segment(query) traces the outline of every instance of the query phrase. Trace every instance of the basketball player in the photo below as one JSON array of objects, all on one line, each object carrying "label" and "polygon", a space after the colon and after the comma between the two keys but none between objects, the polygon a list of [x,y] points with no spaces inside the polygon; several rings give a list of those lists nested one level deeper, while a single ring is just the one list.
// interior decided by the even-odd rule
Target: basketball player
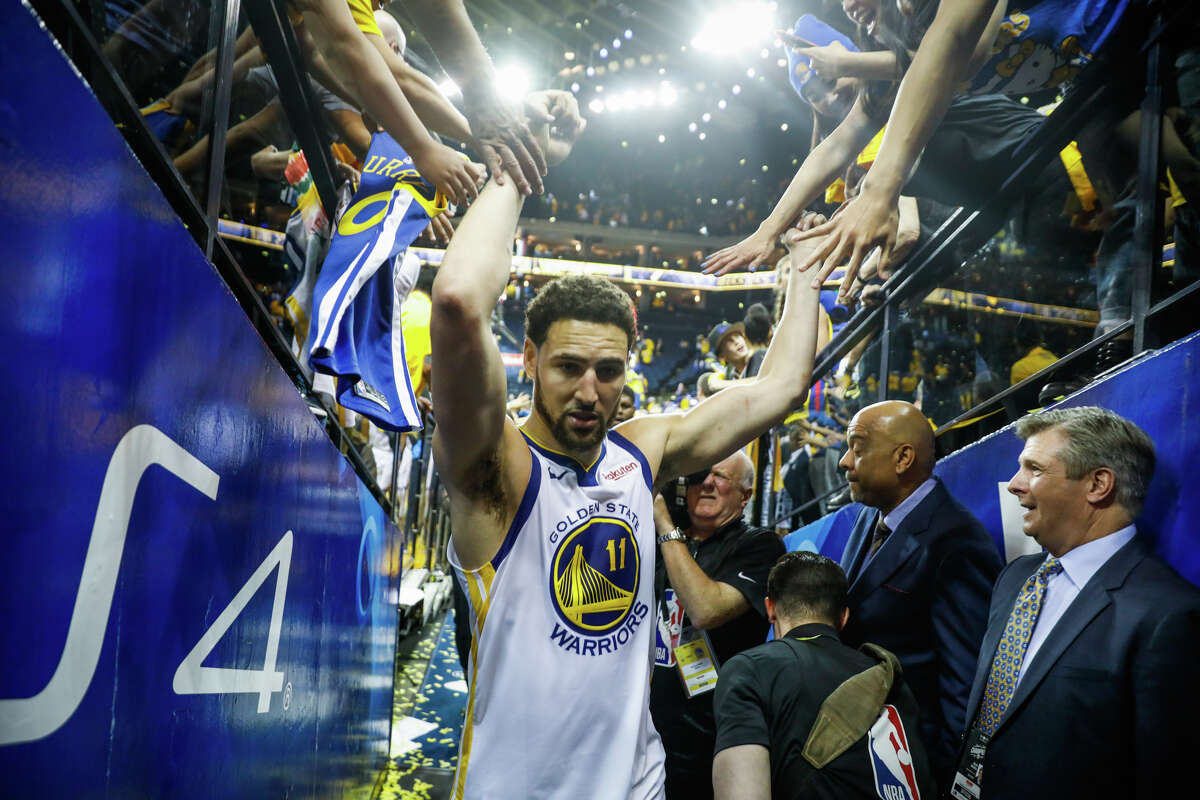
[{"label": "basketball player", "polygon": [[[533,412],[519,428],[505,417],[505,373],[488,319],[510,275],[511,241],[524,199],[512,182],[487,184],[460,224],[435,282],[432,313],[433,393],[439,421],[433,445],[436,462],[449,491],[453,528],[449,554],[471,603],[470,690],[453,797],[458,798],[588,798],[592,800],[642,800],[663,797],[663,749],[647,712],[653,635],[655,533],[651,500],[657,485],[716,463],[779,421],[806,396],[817,336],[817,294],[797,281],[757,380],[729,389],[682,414],[638,417],[611,430],[636,332],[629,297],[606,279],[572,275],[547,284],[528,308],[523,367],[533,380]],[[535,96],[558,127],[555,137],[541,140],[552,165],[562,162],[583,126],[572,94],[546,91]]]}]

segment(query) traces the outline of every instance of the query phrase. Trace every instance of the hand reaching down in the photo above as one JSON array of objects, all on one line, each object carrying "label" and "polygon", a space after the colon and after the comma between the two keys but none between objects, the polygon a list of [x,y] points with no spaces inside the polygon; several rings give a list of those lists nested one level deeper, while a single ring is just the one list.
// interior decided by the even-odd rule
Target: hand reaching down
[{"label": "hand reaching down", "polygon": [[504,184],[506,171],[515,182],[522,194],[541,193],[544,187],[541,179],[547,168],[545,155],[517,104],[507,102],[495,91],[464,97],[465,111],[472,133],[471,145],[484,161],[491,176],[499,184]]},{"label": "hand reaching down", "polygon": [[744,267],[753,268],[769,263],[776,247],[775,237],[760,229],[736,244],[718,251],[709,256],[702,265],[704,274],[724,275],[732,270]]},{"label": "hand reaching down", "polygon": [[532,93],[526,97],[526,107],[530,115],[530,123],[548,166],[555,166],[566,159],[575,143],[586,127],[586,121],[580,114],[576,98],[569,92],[558,90],[547,90]]},{"label": "hand reaching down", "polygon": [[454,228],[449,216],[448,212],[444,212],[432,218],[430,223],[422,233],[422,235],[428,235],[436,241],[444,245],[449,243],[454,231]]},{"label": "hand reaching down", "polygon": [[844,302],[863,262],[874,249],[880,248],[878,263],[881,270],[888,267],[896,244],[899,219],[897,204],[892,198],[866,190],[845,204],[831,220],[789,237],[794,244],[813,240],[817,243],[802,257],[793,260],[800,273],[816,265],[820,265],[810,281],[813,288],[819,287],[839,265],[846,263],[846,268],[838,298],[838,302]]},{"label": "hand reaching down", "polygon": [[422,177],[445,195],[450,202],[456,205],[463,205],[474,200],[483,184],[486,174],[482,165],[469,161],[460,153],[434,140],[429,147],[411,153],[414,165]]}]

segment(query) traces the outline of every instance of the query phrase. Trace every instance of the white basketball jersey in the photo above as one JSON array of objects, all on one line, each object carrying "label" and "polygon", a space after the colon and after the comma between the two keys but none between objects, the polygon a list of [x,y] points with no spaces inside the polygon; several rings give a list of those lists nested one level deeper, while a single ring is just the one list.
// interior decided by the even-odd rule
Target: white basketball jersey
[{"label": "white basketball jersey", "polygon": [[641,452],[622,435],[609,431],[597,462],[587,467],[526,437],[532,457],[530,476],[519,510],[495,558],[478,570],[463,572],[451,542],[448,551],[470,599],[472,635],[469,694],[453,798],[570,798],[574,800],[645,800],[663,797],[664,752],[648,710],[654,623],[653,585],[655,545],[650,468]]}]

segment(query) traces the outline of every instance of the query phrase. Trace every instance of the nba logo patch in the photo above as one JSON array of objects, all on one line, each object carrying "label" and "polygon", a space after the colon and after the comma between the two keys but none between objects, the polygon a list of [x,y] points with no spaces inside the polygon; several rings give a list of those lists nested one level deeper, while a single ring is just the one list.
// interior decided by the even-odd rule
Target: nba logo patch
[{"label": "nba logo patch", "polygon": [[656,631],[655,666],[675,667],[674,649],[679,645],[684,611],[673,589],[667,588],[664,592],[664,598],[657,621]]},{"label": "nba logo patch", "polygon": [[868,744],[877,794],[883,800],[920,800],[913,761],[903,724],[895,706],[884,705],[880,716],[868,733]]}]

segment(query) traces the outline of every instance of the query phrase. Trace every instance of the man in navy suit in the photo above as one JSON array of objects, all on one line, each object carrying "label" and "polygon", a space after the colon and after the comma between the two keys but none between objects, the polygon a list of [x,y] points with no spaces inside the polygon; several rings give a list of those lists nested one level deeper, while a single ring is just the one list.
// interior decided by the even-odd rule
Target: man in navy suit
[{"label": "man in navy suit", "polygon": [[1022,526],[1048,553],[1020,557],[1005,569],[996,585],[985,639],[968,706],[970,724],[950,793],[961,800],[1019,798],[1156,798],[1197,796],[1192,763],[1200,749],[1200,591],[1150,552],[1133,527],[1155,467],[1154,444],[1138,426],[1103,408],[1082,407],[1050,411],[1021,418],[1015,431],[1026,442],[1009,489],[1026,509]]},{"label": "man in navy suit", "polygon": [[847,450],[839,465],[845,469],[853,498],[867,506],[857,519],[843,555],[842,566],[849,578],[849,621],[842,633],[843,641],[854,648],[869,641],[895,653],[921,709],[920,728],[939,785],[947,785],[953,773],[954,761],[965,722],[968,695],[985,629],[992,586],[1002,566],[996,545],[979,520],[953,498],[932,472],[935,461],[934,437],[929,422],[919,410],[907,402],[889,401],[866,407],[856,414],[847,428]]}]

